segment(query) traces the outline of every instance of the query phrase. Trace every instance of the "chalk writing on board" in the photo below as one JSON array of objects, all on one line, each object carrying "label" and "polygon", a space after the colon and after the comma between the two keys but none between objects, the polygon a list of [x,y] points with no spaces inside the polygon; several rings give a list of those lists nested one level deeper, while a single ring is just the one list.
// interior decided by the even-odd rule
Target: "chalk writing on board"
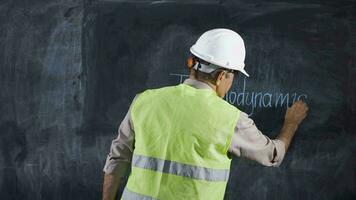
[{"label": "chalk writing on board", "polygon": [[[288,92],[284,93],[280,92],[274,92],[274,93],[266,91],[246,91],[246,77],[244,77],[242,91],[237,91],[231,90],[225,95],[224,99],[231,104],[237,106],[241,106],[248,109],[244,111],[251,117],[256,109],[256,108],[260,108],[285,107],[289,106],[298,100],[304,100],[308,98],[308,95],[304,93],[300,94],[293,92]],[[184,79],[190,77],[186,74],[171,73],[168,75],[178,77],[179,83],[183,83]]]}]

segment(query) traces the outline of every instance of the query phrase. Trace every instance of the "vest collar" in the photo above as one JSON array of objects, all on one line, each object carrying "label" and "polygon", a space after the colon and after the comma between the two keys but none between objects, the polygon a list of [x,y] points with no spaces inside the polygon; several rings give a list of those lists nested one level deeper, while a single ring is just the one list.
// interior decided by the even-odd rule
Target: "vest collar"
[{"label": "vest collar", "polygon": [[208,84],[198,80],[189,78],[187,79],[182,83],[185,84],[186,84],[193,87],[197,89],[208,89],[212,90],[212,89]]}]

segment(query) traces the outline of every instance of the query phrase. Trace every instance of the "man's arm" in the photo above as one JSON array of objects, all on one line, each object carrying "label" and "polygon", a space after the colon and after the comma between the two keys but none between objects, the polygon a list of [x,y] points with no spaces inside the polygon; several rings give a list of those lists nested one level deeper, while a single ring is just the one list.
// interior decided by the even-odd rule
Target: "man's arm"
[{"label": "man's arm", "polygon": [[120,183],[121,178],[125,176],[130,166],[131,161],[133,152],[134,140],[134,132],[132,124],[131,119],[130,113],[131,107],[130,108],[124,119],[121,123],[118,130],[118,137],[113,140],[110,148],[110,152],[107,157],[105,165],[103,171],[105,172],[104,176],[103,191],[103,200],[112,200],[116,199],[117,193]]},{"label": "man's arm", "polygon": [[249,118],[247,114],[243,112],[240,113],[240,117],[236,126],[234,135],[233,135],[230,147],[229,152],[237,156],[244,157],[255,161],[263,165],[268,166],[279,166],[283,160],[285,153],[289,146],[291,140],[299,124],[304,118],[306,114],[307,108],[305,102],[304,104],[306,108],[302,110],[303,106],[300,107],[301,102],[296,102],[292,107],[288,109],[285,117],[285,121],[284,125],[276,139],[271,139],[265,135],[258,129],[253,120]]},{"label": "man's arm", "polygon": [[298,127],[303,120],[306,116],[307,115],[308,107],[305,102],[300,101],[296,101],[291,107],[287,109],[285,116],[284,124],[280,132],[280,133],[277,137],[277,139],[282,140],[285,146],[285,151],[287,151],[289,147],[291,141]]},{"label": "man's arm", "polygon": [[106,174],[105,172],[104,176],[103,191],[103,200],[115,200],[117,195],[118,188],[120,184],[120,181],[121,177],[113,175],[114,174]]}]

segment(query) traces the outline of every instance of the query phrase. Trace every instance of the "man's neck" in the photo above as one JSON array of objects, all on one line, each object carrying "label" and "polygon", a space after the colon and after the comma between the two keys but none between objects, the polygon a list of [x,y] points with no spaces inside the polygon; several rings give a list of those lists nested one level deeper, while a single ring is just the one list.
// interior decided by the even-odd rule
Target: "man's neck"
[{"label": "man's neck", "polygon": [[189,78],[195,80],[203,82],[208,85],[216,92],[216,85],[213,84],[207,81],[200,80],[196,79],[193,75],[189,75]]}]

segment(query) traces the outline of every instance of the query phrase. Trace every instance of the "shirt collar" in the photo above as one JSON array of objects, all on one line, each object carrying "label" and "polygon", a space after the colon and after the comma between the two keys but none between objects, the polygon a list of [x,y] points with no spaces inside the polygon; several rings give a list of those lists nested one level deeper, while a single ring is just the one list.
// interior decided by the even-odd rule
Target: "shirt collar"
[{"label": "shirt collar", "polygon": [[193,87],[197,89],[208,89],[212,90],[212,89],[208,84],[198,80],[189,78],[187,79],[182,83],[185,84],[186,84]]}]

